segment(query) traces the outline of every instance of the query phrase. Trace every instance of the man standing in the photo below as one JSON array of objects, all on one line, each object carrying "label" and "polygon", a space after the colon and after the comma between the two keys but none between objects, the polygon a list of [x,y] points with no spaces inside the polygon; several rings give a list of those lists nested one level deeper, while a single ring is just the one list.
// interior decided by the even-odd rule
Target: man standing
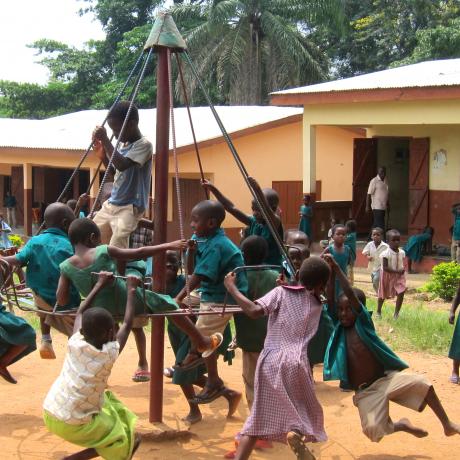
[{"label": "man standing", "polygon": [[385,216],[386,212],[389,208],[389,191],[386,179],[386,167],[379,167],[377,176],[371,180],[369,185],[366,203],[366,211],[370,212],[372,208],[373,220],[372,229],[377,227],[385,230]]},{"label": "man standing", "polygon": [[17,206],[16,198],[9,192],[7,192],[6,195],[4,204],[7,210],[7,221],[10,226],[11,227],[15,228],[16,226],[16,204]]}]

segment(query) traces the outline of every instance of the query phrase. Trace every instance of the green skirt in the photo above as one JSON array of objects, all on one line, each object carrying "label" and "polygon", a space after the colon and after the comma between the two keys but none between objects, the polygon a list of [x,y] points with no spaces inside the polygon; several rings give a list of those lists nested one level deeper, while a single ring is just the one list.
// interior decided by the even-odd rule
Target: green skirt
[{"label": "green skirt", "polygon": [[324,362],[324,358],[327,347],[334,328],[334,324],[332,320],[327,311],[327,307],[323,306],[317,332],[310,342],[308,346],[308,351],[307,351],[309,362],[311,366],[322,363]]},{"label": "green skirt", "polygon": [[451,343],[448,356],[451,359],[456,360],[460,360],[460,319],[459,321],[460,315],[457,319]]},{"label": "green skirt", "polygon": [[107,460],[127,460],[131,458],[134,444],[136,416],[108,390],[104,395],[104,403],[101,412],[93,416],[91,421],[85,424],[79,425],[68,424],[55,418],[50,414],[44,411],[44,421],[49,431],[69,442],[85,448],[94,448],[99,456]]}]

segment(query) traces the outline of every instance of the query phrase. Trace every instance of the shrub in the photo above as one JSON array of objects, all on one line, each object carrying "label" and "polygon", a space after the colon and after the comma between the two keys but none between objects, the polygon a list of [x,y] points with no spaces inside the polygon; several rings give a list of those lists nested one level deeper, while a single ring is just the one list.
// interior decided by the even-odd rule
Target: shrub
[{"label": "shrub", "polygon": [[448,301],[452,300],[457,290],[460,278],[460,265],[455,262],[450,262],[448,263],[440,263],[433,268],[431,278],[427,285],[426,284],[427,291],[435,294],[444,300]]},{"label": "shrub", "polygon": [[24,245],[24,241],[23,240],[19,235],[12,234],[8,236],[12,244],[16,247],[21,247]]}]

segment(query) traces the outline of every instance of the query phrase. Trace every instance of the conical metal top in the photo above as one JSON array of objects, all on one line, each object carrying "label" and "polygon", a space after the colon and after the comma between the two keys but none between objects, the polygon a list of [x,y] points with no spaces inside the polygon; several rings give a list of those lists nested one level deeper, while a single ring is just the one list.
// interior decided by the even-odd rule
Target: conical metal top
[{"label": "conical metal top", "polygon": [[182,51],[187,49],[186,44],[179,31],[170,13],[164,12],[160,12],[157,17],[144,47],[144,51],[152,47],[165,47],[170,48],[176,51]]}]

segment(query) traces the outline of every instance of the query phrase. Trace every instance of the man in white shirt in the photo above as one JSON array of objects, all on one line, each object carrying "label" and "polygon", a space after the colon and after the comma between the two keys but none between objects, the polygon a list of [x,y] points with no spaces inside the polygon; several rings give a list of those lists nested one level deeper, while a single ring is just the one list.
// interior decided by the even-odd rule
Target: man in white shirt
[{"label": "man in white shirt", "polygon": [[373,216],[373,221],[372,228],[379,227],[385,231],[385,216],[386,212],[389,208],[389,191],[386,179],[386,167],[379,167],[377,176],[370,181],[366,203],[366,211],[369,212],[372,210]]}]

